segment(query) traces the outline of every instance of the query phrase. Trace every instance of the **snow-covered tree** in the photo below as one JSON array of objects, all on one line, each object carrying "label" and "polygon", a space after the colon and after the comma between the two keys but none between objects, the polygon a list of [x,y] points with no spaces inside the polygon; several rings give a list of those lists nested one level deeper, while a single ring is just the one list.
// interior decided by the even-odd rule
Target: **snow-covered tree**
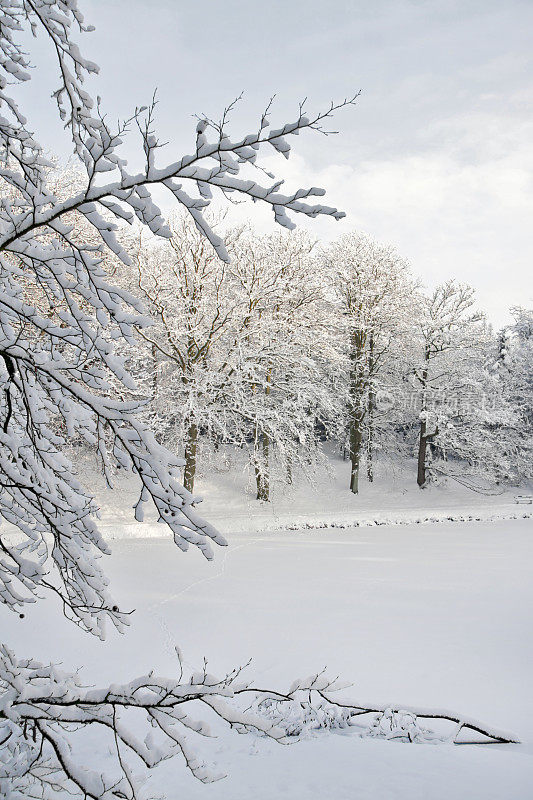
[{"label": "snow-covered tree", "polygon": [[321,456],[316,431],[318,425],[329,426],[338,417],[339,393],[334,386],[339,374],[339,359],[335,344],[335,308],[327,296],[327,281],[321,261],[314,254],[314,242],[301,230],[286,234],[274,234],[261,237],[245,236],[236,244],[235,265],[250,314],[250,323],[241,342],[242,366],[240,372],[241,389],[239,413],[245,424],[246,440],[251,441],[251,461],[255,475],[258,500],[269,501],[271,479],[275,464],[283,480],[291,481],[293,470],[311,468]]},{"label": "snow-covered tree", "polygon": [[[149,329],[138,328],[140,346],[131,356],[131,370],[145,396],[152,397],[147,413],[151,427],[166,445],[177,450],[184,444],[184,485],[189,491],[193,490],[198,454],[199,438],[213,442],[233,440],[234,430],[232,389],[235,374],[239,369],[241,340],[250,322],[250,313],[233,265],[221,260],[188,214],[183,212],[170,218],[171,239],[161,241],[147,240],[140,232],[130,246],[134,268],[119,270],[119,277],[139,293],[153,322]],[[224,247],[233,257],[236,242],[242,234],[242,227],[223,233]],[[216,228],[223,220],[210,218],[211,228]]]},{"label": "snow-covered tree", "polygon": [[500,365],[504,368],[508,375],[514,402],[523,418],[526,426],[530,431],[533,426],[533,308],[513,307],[510,311],[515,321],[504,328],[500,336],[502,343],[499,354]]},{"label": "snow-covered tree", "polygon": [[[109,282],[103,265],[106,250],[128,264],[129,257],[115,235],[120,224],[136,220],[156,235],[167,239],[172,235],[150,193],[157,185],[186,210],[224,262],[229,258],[222,239],[207,225],[203,214],[213,190],[243,195],[271,206],[277,222],[292,228],[288,213],[343,215],[332,208],[307,203],[308,198],[324,194],[317,187],[282,195],[279,181],[267,184],[264,171],[248,177],[260,151],[269,146],[288,157],[288,136],[315,127],[335,109],[308,118],[301,107],[295,120],[272,131],[265,113],[256,131],[237,140],[229,139],[225,125],[200,119],[191,153],[167,162],[159,162],[160,144],[154,131],[154,107],[136,109],[131,118],[114,128],[83,85],[86,77],[98,71],[96,65],[82,56],[73,31],[89,31],[75,0],[1,0],[0,39],[0,180],[5,189],[0,207],[0,532],[0,597],[5,607],[18,612],[47,590],[59,596],[67,616],[84,629],[104,638],[107,621],[122,630],[128,618],[113,602],[97,555],[109,552],[95,524],[96,502],[78,480],[64,452],[65,436],[80,436],[99,450],[109,480],[113,464],[134,472],[142,486],[136,515],[141,519],[143,503],[152,502],[182,550],[194,544],[210,559],[212,542],[224,544],[222,537],[196,514],[192,495],[178,483],[182,461],[160,446],[137,414],[137,404],[117,398],[111,388],[117,383],[135,389],[114,344],[120,340],[135,345],[135,330],[147,327],[137,298]],[[134,753],[149,767],[168,754],[182,752],[192,770],[196,769],[182,733],[183,727],[201,729],[183,712],[183,702],[209,694],[218,711],[231,721],[231,712],[223,710],[218,698],[231,694],[231,680],[216,684],[205,673],[191,682],[146,680],[97,693],[76,685],[76,680],[28,659],[19,659],[4,647],[0,657],[0,787],[3,797],[56,796],[65,790],[83,798],[134,797],[134,789],[124,750]],[[27,51],[27,32],[44,34],[57,61],[60,82],[53,96],[84,173],[81,187],[64,198],[55,194],[48,180],[50,167],[17,100],[18,86],[32,77]],[[90,774],[76,763],[67,744],[74,729],[95,720],[115,741],[118,772]],[[135,705],[142,695],[150,720],[169,744],[167,750],[132,736],[122,718],[122,707]],[[139,172],[131,174],[119,148],[130,128],[139,130],[145,163]],[[96,241],[80,238],[71,215],[79,216],[96,232]],[[40,299],[28,300],[28,284]]]},{"label": "snow-covered tree", "polygon": [[506,402],[514,411],[513,424],[502,425],[498,431],[505,444],[508,459],[514,467],[509,471],[523,478],[531,478],[533,458],[533,309],[514,307],[510,310],[514,320],[499,333],[495,370],[500,382],[500,390]]},{"label": "snow-covered tree", "polygon": [[350,488],[353,493],[358,493],[360,468],[366,435],[367,469],[369,480],[373,478],[374,429],[379,410],[376,401],[377,394],[390,386],[389,376],[394,373],[398,379],[398,364],[405,347],[405,339],[416,289],[407,262],[391,247],[379,243],[364,233],[352,232],[341,237],[325,250],[324,257],[329,266],[341,312],[339,323],[346,339],[347,367],[347,391],[349,452],[351,465]]},{"label": "snow-covered tree", "polygon": [[438,286],[429,297],[424,296],[415,325],[420,349],[419,362],[413,371],[413,382],[419,398],[419,418],[417,482],[420,487],[424,487],[432,475],[430,467],[432,452],[439,445],[441,452],[446,452],[446,443],[451,446],[451,436],[455,429],[452,418],[456,415],[459,400],[475,404],[479,399],[478,392],[482,391],[475,375],[475,367],[482,367],[491,335],[482,314],[471,310],[474,304],[474,291],[471,287],[450,280]]},{"label": "snow-covered tree", "polygon": [[289,478],[298,467],[311,467],[319,457],[315,427],[336,417],[337,392],[327,390],[336,370],[331,303],[326,302],[324,273],[314,255],[314,243],[303,231],[259,237],[244,228],[229,230],[223,234],[224,243],[233,260],[228,264],[219,260],[200,232],[182,215],[170,221],[173,237],[162,245],[140,241],[132,249],[135,269],[125,271],[131,285],[136,284],[155,324],[147,330],[139,330],[142,348],[133,354],[131,368],[147,396],[153,396],[148,412],[151,426],[165,443],[175,449],[185,442],[184,484],[192,492],[199,447],[205,452],[221,443],[236,445],[248,451],[257,486],[258,499],[269,500],[271,477]]}]

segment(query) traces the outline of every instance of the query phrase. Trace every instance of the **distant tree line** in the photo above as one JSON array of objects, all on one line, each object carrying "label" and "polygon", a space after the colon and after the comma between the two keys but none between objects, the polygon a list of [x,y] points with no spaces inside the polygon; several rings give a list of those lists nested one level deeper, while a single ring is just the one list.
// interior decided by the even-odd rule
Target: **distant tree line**
[{"label": "distant tree line", "polygon": [[474,289],[451,279],[428,293],[413,276],[408,263],[393,249],[355,230],[324,246],[300,230],[257,236],[246,225],[225,230],[222,217],[209,220],[223,240],[231,262],[222,262],[186,212],[171,219],[172,238],[162,241],[136,230],[123,242],[133,258],[130,268],[117,261],[115,278],[142,301],[151,324],[137,329],[138,345],[127,365],[136,380],[135,396],[146,398],[145,416],[162,442],[185,457],[184,484],[192,492],[198,467],[222,446],[232,445],[245,451],[255,480],[257,499],[268,501],[272,481],[291,483],[296,472],[310,475],[323,458],[321,443],[326,438],[336,443],[351,465],[349,489],[357,494],[363,468],[369,482],[374,479],[376,456],[417,460],[412,477],[422,487],[448,476],[474,488],[517,482],[532,473],[533,310],[511,309],[515,321],[496,334],[475,304]]}]

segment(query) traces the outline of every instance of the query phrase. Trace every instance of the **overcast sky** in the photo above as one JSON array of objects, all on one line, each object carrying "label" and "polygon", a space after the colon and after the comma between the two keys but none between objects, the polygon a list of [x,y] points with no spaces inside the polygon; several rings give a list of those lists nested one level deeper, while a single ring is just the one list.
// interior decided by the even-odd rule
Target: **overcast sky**
[{"label": "overcast sky", "polygon": [[[307,96],[310,112],[362,89],[356,108],[344,109],[333,122],[339,134],[328,138],[310,132],[292,141],[294,151],[288,164],[280,157],[269,157],[268,163],[290,186],[322,185],[327,191],[327,202],[347,211],[346,221],[321,220],[305,225],[327,240],[355,226],[396,247],[428,286],[452,276],[476,286],[479,304],[497,326],[508,320],[508,306],[533,302],[533,147],[532,0],[304,0],[203,0],[79,0],[88,21],[96,26],[96,33],[81,37],[82,51],[102,67],[94,87],[112,116],[126,116],[134,106],[148,101],[157,86],[159,102],[158,123],[169,161],[193,149],[195,112],[218,118],[224,106],[243,90],[243,99],[234,115],[230,130],[238,135],[256,130],[259,115],[272,94],[277,94],[271,123],[276,126],[294,118],[300,100]],[[53,107],[48,99],[55,75],[42,50],[37,51],[37,65],[49,66],[26,92],[32,107],[30,119],[41,141],[64,158],[69,144],[52,121]],[[246,206],[261,230],[272,228],[271,214]],[[134,139],[126,147],[134,154]]]}]

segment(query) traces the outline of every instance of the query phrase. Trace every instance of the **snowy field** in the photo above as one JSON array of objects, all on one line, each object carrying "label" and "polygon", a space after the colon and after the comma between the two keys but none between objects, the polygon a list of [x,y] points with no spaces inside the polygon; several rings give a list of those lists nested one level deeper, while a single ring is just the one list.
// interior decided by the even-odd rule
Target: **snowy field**
[{"label": "snowy field", "polygon": [[179,553],[168,538],[122,539],[113,543],[113,556],[106,561],[116,597],[123,608],[135,608],[132,625],[125,637],[112,633],[104,645],[65,623],[51,600],[30,609],[22,623],[2,611],[3,639],[22,655],[28,651],[42,659],[62,659],[65,668],[83,666],[95,681],[125,680],[154,666],[159,673],[176,674],[175,643],[180,644],[187,666],[198,667],[206,655],[211,671],[218,675],[253,657],[248,676],[260,687],[286,689],[293,680],[328,667],[328,673],[354,683],[344,695],[359,703],[376,702],[451,709],[516,734],[522,745],[452,746],[363,740],[349,733],[324,735],[287,747],[263,739],[226,732],[215,741],[206,741],[204,753],[229,775],[225,780],[206,786],[195,781],[177,760],[161,766],[153,776],[153,789],[190,800],[270,800],[274,798],[355,800],[529,800],[533,795],[533,699],[530,687],[533,650],[532,609],[533,526],[530,519],[493,522],[388,525],[362,528],[234,534],[227,549],[218,549],[214,562],[206,562],[198,552]]}]

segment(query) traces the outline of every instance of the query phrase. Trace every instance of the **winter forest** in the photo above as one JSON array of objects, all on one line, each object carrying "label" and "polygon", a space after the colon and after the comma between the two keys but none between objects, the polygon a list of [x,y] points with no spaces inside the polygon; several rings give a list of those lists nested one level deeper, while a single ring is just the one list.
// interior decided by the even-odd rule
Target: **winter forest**
[{"label": "winter forest", "polygon": [[[533,310],[530,271],[509,303],[512,265],[484,263],[479,282],[464,260],[426,273],[403,240],[342,210],[333,190],[315,185],[317,155],[303,144],[312,139],[329,159],[351,118],[365,118],[364,95],[355,85],[336,102],[297,98],[290,113],[269,93],[257,117],[243,116],[246,97],[223,103],[240,89],[224,77],[216,91],[220,117],[201,113],[205,90],[184,75],[184,107],[190,94],[199,104],[178,119],[186,143],[182,149],[158,127],[166,98],[152,92],[164,73],[147,29],[129,53],[130,112],[122,118],[105,97],[118,89],[129,25],[140,31],[146,8],[114,28],[128,8],[74,0],[0,0],[0,797],[9,800],[201,798],[216,800],[420,799],[528,800],[533,784],[533,700],[528,687],[531,646],[533,474]],[[383,0],[373,13],[400,13],[399,22],[446,18],[455,3],[397,4]],[[212,8],[204,19],[206,41],[229,21]],[[374,17],[356,3],[341,12],[373,30]],[[489,37],[498,18],[471,6],[462,23],[479,13]],[[104,61],[118,57],[115,75],[99,71],[98,48]],[[179,3],[178,18],[195,30],[189,3]],[[153,89],[145,106],[139,85],[146,78]],[[444,250],[440,231],[433,227],[434,251]],[[154,16],[172,13],[158,1]],[[352,153],[344,171],[358,168]],[[405,186],[406,216],[413,216]]]}]

